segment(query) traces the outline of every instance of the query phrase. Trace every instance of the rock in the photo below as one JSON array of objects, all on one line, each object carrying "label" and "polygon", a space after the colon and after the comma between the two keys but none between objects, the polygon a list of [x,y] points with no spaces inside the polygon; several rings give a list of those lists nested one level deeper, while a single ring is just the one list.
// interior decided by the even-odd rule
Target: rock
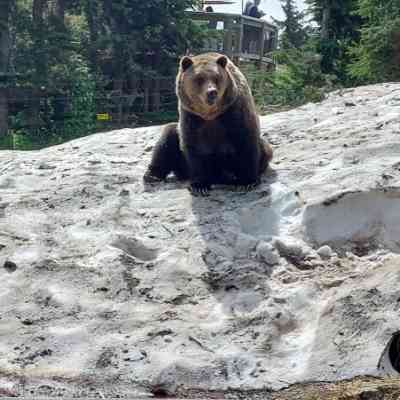
[{"label": "rock", "polygon": [[50,165],[46,163],[40,163],[38,167],[39,170],[52,170],[56,168],[56,166],[54,165]]},{"label": "rock", "polygon": [[279,264],[280,257],[279,256],[274,250],[275,250],[273,246],[269,243],[264,242],[260,242],[257,246],[256,251],[259,258],[266,263],[271,266]]},{"label": "rock", "polygon": [[[38,151],[22,152],[0,151],[0,238],[1,286],[0,295],[1,379],[12,384],[9,391],[17,396],[85,398],[142,398],[151,396],[248,398],[277,397],[269,392],[293,385],[298,392],[305,382],[337,382],[359,377],[397,376],[397,349],[385,352],[394,334],[399,331],[400,197],[400,136],[398,132],[400,83],[362,87],[331,93],[325,101],[261,118],[262,135],[273,142],[275,154],[271,167],[255,190],[241,194],[217,185],[207,198],[192,197],[185,184],[172,179],[146,187],[141,181],[162,128],[149,127],[100,133]],[[383,358],[385,370],[377,367]],[[377,396],[365,389],[365,396]]]},{"label": "rock", "polygon": [[317,250],[317,253],[321,258],[325,259],[329,259],[332,255],[332,249],[327,245],[325,245],[321,247]]},{"label": "rock", "polygon": [[5,261],[4,265],[4,269],[5,269],[9,272],[11,273],[16,271],[17,269],[17,265],[13,262],[8,260],[6,261]]},{"label": "rock", "polygon": [[292,256],[300,258],[304,258],[307,255],[309,251],[306,246],[298,241],[294,241],[291,239],[286,239],[276,238],[273,242],[274,245],[278,250],[281,256],[285,257]]}]

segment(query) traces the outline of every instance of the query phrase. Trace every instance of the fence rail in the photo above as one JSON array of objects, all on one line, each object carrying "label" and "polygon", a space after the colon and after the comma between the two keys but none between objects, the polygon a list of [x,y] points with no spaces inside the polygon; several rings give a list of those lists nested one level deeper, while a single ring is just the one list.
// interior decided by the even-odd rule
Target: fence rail
[{"label": "fence rail", "polygon": [[269,54],[277,48],[278,32],[278,28],[264,20],[238,14],[233,14],[197,11],[185,11],[190,19],[203,23],[208,30],[208,37],[201,52],[208,51],[217,51],[225,54],[232,59],[238,64],[242,62],[256,62],[259,67],[274,68],[274,61]]},{"label": "fence rail", "polygon": [[[144,79],[132,86],[132,80],[127,81],[117,80],[107,82],[106,87],[99,87],[88,93],[82,94],[75,92],[73,87],[64,86],[63,92],[43,88],[21,87],[0,87],[0,121],[2,115],[6,120],[0,140],[0,148],[21,148],[11,143],[6,137],[30,137],[35,145],[41,143],[38,148],[49,144],[49,138],[60,142],[99,131],[159,124],[177,120],[177,99],[175,91],[175,83],[176,75],[156,77],[150,80]],[[245,73],[250,85],[257,92],[259,84],[258,79],[260,75],[255,71]],[[148,90],[150,83],[154,84],[154,79],[159,79],[158,91],[152,93]],[[117,91],[114,87],[122,88]]]}]

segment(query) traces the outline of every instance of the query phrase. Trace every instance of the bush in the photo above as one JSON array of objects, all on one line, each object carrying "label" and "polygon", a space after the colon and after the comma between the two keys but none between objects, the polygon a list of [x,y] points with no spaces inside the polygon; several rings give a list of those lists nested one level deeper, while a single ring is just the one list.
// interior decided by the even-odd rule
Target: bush
[{"label": "bush", "polygon": [[310,44],[309,44],[300,49],[290,49],[275,52],[274,57],[277,62],[277,68],[272,73],[258,70],[253,67],[248,67],[244,68],[244,72],[248,79],[251,86],[256,103],[260,112],[263,112],[271,107],[278,107],[278,110],[299,106],[308,102],[318,102],[322,100],[326,93],[334,89],[338,83],[334,76],[321,73],[320,60],[320,56],[315,52]]},{"label": "bush", "polygon": [[[351,77],[355,79],[357,83],[368,83],[400,80],[400,4],[394,9],[392,13],[384,12],[384,7],[376,7],[381,10],[382,15],[378,18],[371,15],[367,17],[367,21],[361,30],[361,42],[350,47],[349,52],[354,61],[348,66],[348,70]],[[367,13],[366,9],[361,8],[360,12]]]}]

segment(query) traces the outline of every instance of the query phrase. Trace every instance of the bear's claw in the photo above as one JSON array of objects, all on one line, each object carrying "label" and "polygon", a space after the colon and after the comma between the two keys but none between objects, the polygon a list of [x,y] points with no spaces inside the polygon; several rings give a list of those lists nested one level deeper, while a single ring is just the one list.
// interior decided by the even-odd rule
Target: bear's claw
[{"label": "bear's claw", "polygon": [[254,182],[247,184],[242,185],[238,185],[235,187],[235,191],[242,192],[249,192],[255,189],[260,183],[260,181],[258,180],[255,182]]},{"label": "bear's claw", "polygon": [[157,176],[156,176],[149,168],[143,176],[143,181],[146,183],[154,183],[161,182],[163,179]]},{"label": "bear's claw", "polygon": [[207,184],[196,183],[192,183],[189,188],[190,191],[193,195],[198,196],[196,195],[204,196],[208,196],[211,189],[211,186]]}]

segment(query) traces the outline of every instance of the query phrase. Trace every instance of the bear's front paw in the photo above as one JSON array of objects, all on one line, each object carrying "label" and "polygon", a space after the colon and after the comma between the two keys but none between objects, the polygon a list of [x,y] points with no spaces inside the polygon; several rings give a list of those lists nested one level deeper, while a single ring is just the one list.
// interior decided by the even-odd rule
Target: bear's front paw
[{"label": "bear's front paw", "polygon": [[196,196],[198,195],[203,196],[208,196],[211,189],[211,187],[209,184],[203,183],[191,183],[190,187],[189,189],[192,194]]},{"label": "bear's front paw", "polygon": [[256,181],[248,183],[238,183],[235,188],[237,190],[235,191],[244,192],[248,192],[254,190],[260,183],[261,182],[260,179],[257,179]]},{"label": "bear's front paw", "polygon": [[149,167],[145,173],[143,177],[143,181],[150,184],[160,182],[165,179],[165,177],[158,173],[156,171]]}]

